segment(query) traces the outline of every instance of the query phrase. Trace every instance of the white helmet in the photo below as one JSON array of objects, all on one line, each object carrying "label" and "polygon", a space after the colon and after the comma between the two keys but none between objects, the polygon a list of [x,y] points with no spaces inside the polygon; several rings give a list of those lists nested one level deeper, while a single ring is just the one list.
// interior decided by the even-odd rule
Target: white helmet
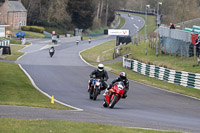
[{"label": "white helmet", "polygon": [[98,70],[101,71],[103,71],[104,67],[104,65],[103,64],[99,64],[98,66]]}]

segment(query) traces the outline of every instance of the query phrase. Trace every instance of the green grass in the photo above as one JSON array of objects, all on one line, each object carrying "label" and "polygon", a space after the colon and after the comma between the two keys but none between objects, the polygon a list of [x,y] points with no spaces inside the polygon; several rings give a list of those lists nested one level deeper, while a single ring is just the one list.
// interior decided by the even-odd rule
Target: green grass
[{"label": "green grass", "polygon": [[24,54],[25,53],[19,52],[17,51],[19,50],[25,47],[26,46],[20,45],[10,45],[11,51],[11,55],[6,55],[5,59],[8,60],[15,60]]},{"label": "green grass", "polygon": [[[25,32],[26,33],[25,38],[43,38],[46,36],[44,34],[35,32],[27,31],[22,31],[20,32]],[[13,34],[21,31],[19,30],[8,29],[8,31],[12,32]],[[12,43],[15,44],[17,43]]]},{"label": "green grass", "polygon": [[85,51],[80,54],[83,55],[84,55],[84,59],[88,62],[96,62],[101,61],[99,62],[106,60],[111,60],[113,58],[113,54],[112,54],[114,50],[115,41],[110,41],[108,42],[107,42],[101,45],[95,46],[97,47],[90,48],[90,49]]},{"label": "green grass", "polygon": [[46,36],[44,34],[40,33],[27,31],[22,31],[26,33],[26,36],[24,37],[29,38],[44,38]]},{"label": "green grass", "polygon": [[4,62],[0,62],[0,87],[1,85],[0,94],[0,104],[11,105],[31,106],[38,107],[50,108],[67,109],[71,109],[57,103],[53,104],[51,104],[51,99],[50,99],[44,95],[34,88],[29,80],[22,70],[21,70],[17,64],[8,63]]},{"label": "green grass", "polygon": [[120,16],[120,22],[119,26],[115,29],[120,29],[124,26],[125,22],[125,18],[124,18]]},{"label": "green grass", "polygon": [[14,133],[12,132],[19,133],[28,133],[26,132],[32,133],[36,133],[34,132],[41,133],[87,133],[108,133],[106,132],[113,133],[179,133],[176,131],[163,131],[151,130],[132,128],[128,128],[124,127],[107,125],[97,124],[88,123],[80,122],[60,121],[56,120],[52,121],[53,120],[42,120],[38,119],[34,120],[16,119],[10,118],[0,118],[0,132],[7,133]]},{"label": "green grass", "polygon": [[50,32],[48,33],[52,33],[52,31],[55,31],[57,34],[62,35],[67,34],[65,33],[72,34],[73,34],[72,31],[68,31],[65,29],[61,29],[54,27],[45,27],[45,31]]}]

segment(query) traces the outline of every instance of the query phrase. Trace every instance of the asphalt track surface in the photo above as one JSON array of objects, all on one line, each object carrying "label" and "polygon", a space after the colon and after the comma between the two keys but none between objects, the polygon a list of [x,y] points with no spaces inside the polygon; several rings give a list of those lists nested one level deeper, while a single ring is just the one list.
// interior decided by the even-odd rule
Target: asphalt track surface
[{"label": "asphalt track surface", "polygon": [[[31,119],[61,120],[83,121],[87,122],[107,124],[123,126],[159,129],[164,130],[178,130],[186,132],[200,132],[200,100],[173,93],[162,90],[161,89],[145,85],[134,81],[130,81],[130,87],[127,99],[122,99],[115,105],[114,109],[104,108],[102,104],[103,102],[103,95],[98,96],[96,101],[89,100],[89,96],[87,91],[87,87],[90,73],[94,68],[83,61],[79,56],[79,52],[83,50],[116,38],[113,36],[108,36],[94,40],[93,39],[91,45],[86,41],[81,41],[77,47],[75,43],[66,43],[61,41],[60,45],[55,47],[56,52],[54,58],[49,58],[48,49],[44,49],[42,48],[52,41],[51,40],[41,39],[32,39],[28,40],[33,44],[21,51],[28,53],[15,62],[21,64],[22,68],[30,75],[37,87],[50,96],[54,95],[56,100],[83,110],[84,111],[72,111],[26,107],[0,105],[0,117],[9,117]],[[126,15],[122,15],[126,18],[126,25],[122,28],[131,30],[131,34],[136,34],[136,29],[133,25],[134,22],[140,28],[144,25],[144,21],[142,18],[134,16],[132,19]],[[108,84],[117,76],[109,72],[109,77]]]}]

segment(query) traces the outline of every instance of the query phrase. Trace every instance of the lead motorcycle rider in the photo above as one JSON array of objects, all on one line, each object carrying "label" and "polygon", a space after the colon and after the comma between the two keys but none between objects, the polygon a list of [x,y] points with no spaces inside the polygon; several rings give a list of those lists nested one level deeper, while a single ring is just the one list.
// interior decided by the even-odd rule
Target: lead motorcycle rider
[{"label": "lead motorcycle rider", "polygon": [[94,77],[92,76],[95,76],[95,78],[100,79],[101,79],[102,85],[103,86],[102,90],[105,90],[107,87],[107,85],[105,81],[107,81],[109,78],[106,70],[104,70],[104,65],[103,64],[99,64],[98,67],[98,69],[95,69],[95,70],[91,72],[90,77],[92,79],[89,80],[88,91],[89,93],[90,87],[91,85]]},{"label": "lead motorcycle rider", "polygon": [[122,98],[126,98],[127,96],[126,92],[127,93],[129,89],[129,82],[126,76],[126,73],[124,72],[120,72],[120,74],[118,78],[114,79],[107,89],[105,91],[103,95],[104,96],[106,96],[106,92],[107,93],[109,89],[111,89],[113,85],[117,82],[122,81],[124,83],[125,87],[125,91],[122,97]]}]

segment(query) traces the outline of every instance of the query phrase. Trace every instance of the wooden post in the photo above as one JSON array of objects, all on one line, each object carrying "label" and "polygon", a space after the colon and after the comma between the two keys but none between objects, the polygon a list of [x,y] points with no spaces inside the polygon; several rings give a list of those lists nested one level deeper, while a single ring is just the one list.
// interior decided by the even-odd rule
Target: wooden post
[{"label": "wooden post", "polygon": [[187,45],[187,57],[189,57],[189,45]]},{"label": "wooden post", "polygon": [[194,44],[194,59],[196,59],[196,46]]},{"label": "wooden post", "polygon": [[171,55],[171,43],[170,45],[170,57]]},{"label": "wooden post", "polygon": [[160,51],[160,55],[162,55],[162,46],[161,48],[162,44],[161,44],[159,49]]},{"label": "wooden post", "polygon": [[152,38],[147,39],[149,40],[149,49],[150,47],[150,39]]},{"label": "wooden post", "polygon": [[183,45],[181,45],[181,59],[183,56]]},{"label": "wooden post", "polygon": [[176,55],[176,43],[175,45],[175,57]]},{"label": "wooden post", "polygon": [[164,44],[165,50],[165,56],[166,54],[166,44]]}]

